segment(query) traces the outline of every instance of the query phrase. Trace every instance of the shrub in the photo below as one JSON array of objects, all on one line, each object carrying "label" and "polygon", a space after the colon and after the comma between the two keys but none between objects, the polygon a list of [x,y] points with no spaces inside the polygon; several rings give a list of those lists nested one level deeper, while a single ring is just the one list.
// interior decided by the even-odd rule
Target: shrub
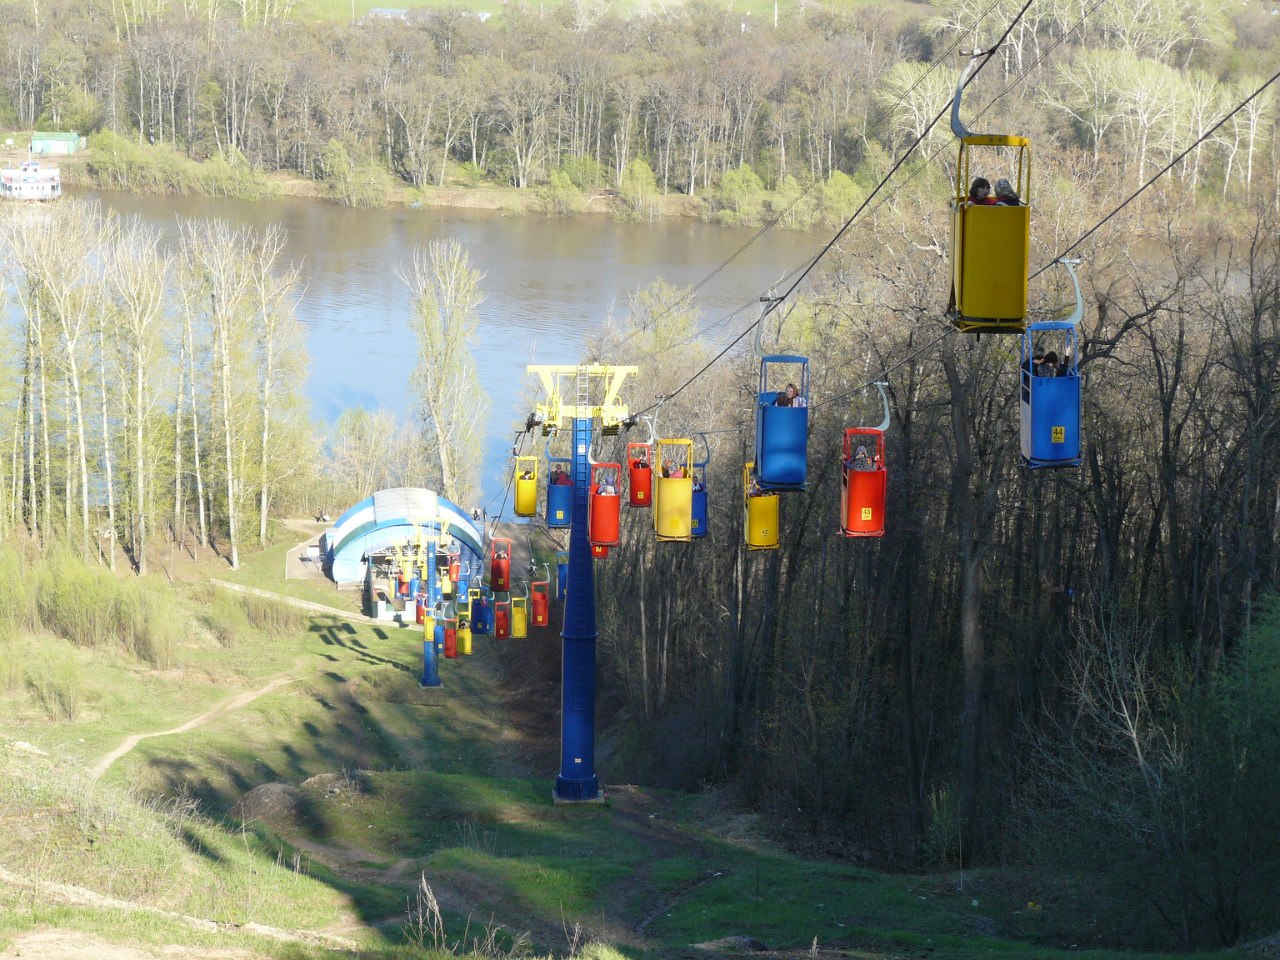
[{"label": "shrub", "polygon": [[569,175],[562,171],[553,171],[548,182],[539,192],[539,199],[544,211],[549,214],[557,216],[567,216],[577,212],[581,205],[581,194]]},{"label": "shrub", "polygon": [[572,183],[576,188],[584,190],[597,187],[605,182],[605,166],[591,157],[577,157],[565,161],[560,170]]},{"label": "shrub", "polygon": [[645,216],[652,218],[658,211],[655,203],[658,193],[655,174],[645,161],[637,159],[629,163],[624,170],[619,189],[618,214],[621,219],[635,220]]},{"label": "shrub", "polygon": [[827,181],[820,186],[818,215],[824,224],[834,227],[841,226],[850,218],[868,195],[851,177],[840,171],[833,171]]},{"label": "shrub", "polygon": [[744,164],[726,172],[722,177],[719,188],[712,198],[716,209],[715,218],[718,222],[733,225],[746,225],[760,223],[763,219],[765,204],[765,188],[762,180],[748,165]]}]

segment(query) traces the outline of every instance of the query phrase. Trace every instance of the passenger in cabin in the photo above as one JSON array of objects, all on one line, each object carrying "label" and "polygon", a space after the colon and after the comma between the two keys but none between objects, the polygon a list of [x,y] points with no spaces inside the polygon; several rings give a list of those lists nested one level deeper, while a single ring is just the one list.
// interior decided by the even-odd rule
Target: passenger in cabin
[{"label": "passenger in cabin", "polygon": [[554,485],[571,485],[572,481],[569,475],[562,466],[556,465],[552,473],[551,483]]},{"label": "passenger in cabin", "polygon": [[532,471],[528,470],[524,470],[520,476],[520,480],[532,480],[533,476]]},{"label": "passenger in cabin", "polygon": [[612,473],[606,473],[602,475],[596,491],[598,495],[607,496],[617,496],[617,491]]},{"label": "passenger in cabin", "polygon": [[667,478],[671,477],[672,463],[669,459],[662,464],[661,473],[662,478]]},{"label": "passenger in cabin", "polygon": [[785,390],[778,393],[775,398],[773,405],[781,407],[787,407],[792,405],[791,399]]},{"label": "passenger in cabin", "polygon": [[876,469],[875,465],[869,455],[865,445],[859,445],[856,451],[851,465],[853,470],[864,472],[872,471]]},{"label": "passenger in cabin", "polygon": [[702,492],[706,489],[700,474],[694,474],[692,488],[693,492]]},{"label": "passenger in cabin", "polygon": [[997,181],[995,191],[995,205],[1015,206],[1019,206],[1023,205],[1019,196],[1012,186],[1008,179],[1001,178]]},{"label": "passenger in cabin", "polygon": [[1066,367],[1066,362],[1060,364],[1056,351],[1050,351],[1045,354],[1042,364],[1037,369],[1037,375],[1041,377],[1056,377],[1064,374]]},{"label": "passenger in cabin", "polygon": [[633,469],[649,469],[649,463],[645,457],[641,456],[632,460],[631,465]]},{"label": "passenger in cabin", "polygon": [[991,186],[988,180],[979,176],[972,183],[969,195],[969,205],[993,205],[997,202],[995,198],[991,196]]},{"label": "passenger in cabin", "polygon": [[794,407],[807,407],[807,400],[798,393],[798,389],[794,383],[788,383],[784,392],[789,401],[786,405]]},{"label": "passenger in cabin", "polygon": [[495,555],[495,559],[499,560],[508,559],[508,555],[506,549],[499,548]]},{"label": "passenger in cabin", "polygon": [[754,475],[750,477],[748,488],[748,495],[751,497],[756,497],[763,496],[764,492],[759,485],[757,478]]},{"label": "passenger in cabin", "polygon": [[1028,363],[1028,372],[1034,375],[1039,375],[1038,371],[1040,367],[1044,362],[1044,358],[1045,352],[1042,346],[1036,346]]},{"label": "passenger in cabin", "polygon": [[673,467],[670,472],[670,478],[677,479],[681,479],[686,478],[687,475],[684,467]]}]

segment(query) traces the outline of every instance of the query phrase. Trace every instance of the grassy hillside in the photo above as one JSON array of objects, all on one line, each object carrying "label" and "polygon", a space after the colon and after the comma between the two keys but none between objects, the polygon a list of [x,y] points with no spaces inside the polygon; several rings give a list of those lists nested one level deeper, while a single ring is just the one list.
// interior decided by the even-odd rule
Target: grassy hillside
[{"label": "grassy hillside", "polygon": [[[1088,884],[994,872],[934,876],[888,875],[838,862],[804,859],[772,845],[757,821],[714,794],[695,796],[615,786],[604,804],[570,808],[549,803],[555,751],[552,712],[523,701],[550,693],[527,683],[528,663],[558,656],[554,634],[501,644],[480,638],[475,656],[442,664],[445,689],[425,692],[416,685],[422,644],[416,632],[319,616],[196,583],[172,586],[157,578],[120,588],[146,592],[173,640],[170,656],[150,662],[115,639],[78,643],[15,623],[0,642],[7,680],[0,699],[0,954],[29,956],[324,957],[429,956],[433,947],[490,955],[527,952],[640,958],[685,955],[731,954],[753,938],[780,955],[846,957],[1065,957],[1131,932],[1089,896]],[[266,587],[283,567],[279,549],[252,558],[238,578]],[[430,927],[430,898],[438,898],[440,927]],[[88,576],[107,602],[111,582]],[[1134,955],[1090,949],[1084,957]]]}]

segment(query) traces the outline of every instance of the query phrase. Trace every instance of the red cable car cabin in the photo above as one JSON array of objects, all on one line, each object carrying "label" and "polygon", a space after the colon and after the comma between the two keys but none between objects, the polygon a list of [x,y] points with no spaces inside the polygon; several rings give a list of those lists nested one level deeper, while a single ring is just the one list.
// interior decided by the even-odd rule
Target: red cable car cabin
[{"label": "red cable car cabin", "polygon": [[535,627],[549,627],[549,609],[550,597],[549,580],[531,582],[531,601],[532,623]]},{"label": "red cable car cabin", "polygon": [[510,637],[511,633],[510,627],[511,621],[510,598],[506,600],[495,600],[494,607],[494,639],[505,639]]},{"label": "red cable car cabin", "polygon": [[650,507],[652,499],[652,448],[650,444],[631,442],[626,445],[626,458],[629,476],[629,505],[635,507]]},{"label": "red cable car cabin", "polygon": [[593,464],[589,497],[589,520],[588,531],[591,545],[604,547],[615,546],[620,543],[620,513],[621,497],[619,493],[619,485],[621,481],[621,464],[606,462]]},{"label": "red cable car cabin", "polygon": [[510,592],[510,561],[512,542],[509,538],[501,538],[495,537],[490,540],[491,588],[494,592]]},{"label": "red cable car cabin", "polygon": [[840,517],[841,533],[847,537],[878,537],[884,535],[884,514],[887,480],[887,472],[884,461],[884,431],[871,428],[847,428],[844,433]]}]

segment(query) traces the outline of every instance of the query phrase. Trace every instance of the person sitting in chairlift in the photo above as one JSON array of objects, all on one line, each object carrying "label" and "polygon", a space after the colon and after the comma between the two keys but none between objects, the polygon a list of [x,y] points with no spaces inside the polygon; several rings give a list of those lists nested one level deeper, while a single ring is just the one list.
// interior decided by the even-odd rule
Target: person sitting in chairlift
[{"label": "person sitting in chairlift", "polygon": [[806,398],[799,394],[798,389],[794,383],[787,383],[784,393],[788,399],[787,406],[798,407],[807,407],[807,402]]},{"label": "person sitting in chairlift", "polygon": [[982,177],[977,177],[972,183],[969,194],[968,205],[993,205],[997,203],[997,199],[991,196],[991,186],[988,180]]},{"label": "person sitting in chairlift", "polygon": [[1023,204],[1018,194],[1013,188],[1009,180],[1002,178],[997,181],[995,191],[995,204],[1007,206],[1021,206]]},{"label": "person sitting in chairlift", "polygon": [[777,393],[773,403],[774,406],[783,407],[788,407],[792,405],[792,401],[785,390]]},{"label": "person sitting in chairlift", "polygon": [[569,475],[562,466],[557,464],[552,473],[551,483],[554,485],[571,485],[572,481]]},{"label": "person sitting in chairlift", "polygon": [[865,445],[859,445],[856,451],[851,465],[853,470],[863,472],[874,471],[875,465],[872,461]]},{"label": "person sitting in chairlift", "polygon": [[693,483],[692,488],[693,492],[702,492],[706,489],[700,474],[695,474],[693,478]]}]

